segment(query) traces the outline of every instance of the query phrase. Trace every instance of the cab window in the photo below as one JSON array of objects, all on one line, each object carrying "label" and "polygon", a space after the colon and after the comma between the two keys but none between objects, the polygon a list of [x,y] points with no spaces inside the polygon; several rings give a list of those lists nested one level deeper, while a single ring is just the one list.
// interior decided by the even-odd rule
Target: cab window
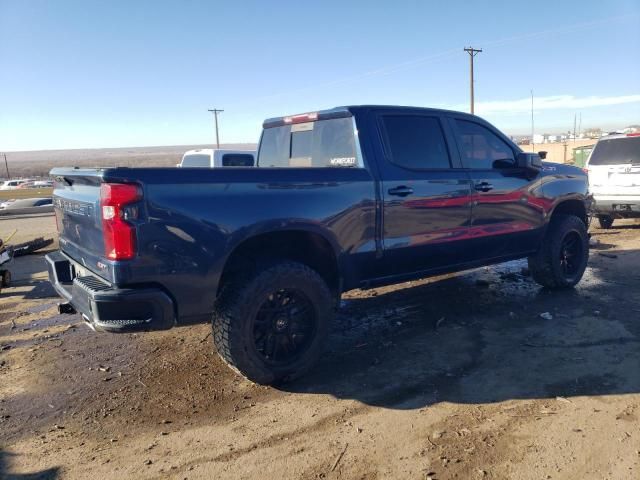
[{"label": "cab window", "polygon": [[513,151],[508,144],[487,128],[474,122],[456,119],[456,123],[458,132],[461,151],[462,163],[465,168],[480,169],[510,168],[515,167],[516,163]]},{"label": "cab window", "polygon": [[403,168],[416,170],[427,169],[451,169],[449,155],[443,132],[438,118],[434,117],[414,115],[383,115],[382,121],[386,138],[386,145],[391,162]]}]

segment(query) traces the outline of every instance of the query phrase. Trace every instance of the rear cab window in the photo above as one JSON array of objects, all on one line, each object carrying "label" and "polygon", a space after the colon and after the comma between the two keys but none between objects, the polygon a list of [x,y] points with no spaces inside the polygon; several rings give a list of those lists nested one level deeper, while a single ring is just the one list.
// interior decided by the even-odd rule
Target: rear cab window
[{"label": "rear cab window", "polygon": [[252,167],[254,164],[254,159],[253,155],[249,154],[230,153],[222,155],[222,166],[229,167]]},{"label": "rear cab window", "polygon": [[313,114],[307,114],[310,116],[299,121],[295,116],[289,123],[272,126],[265,125],[260,144],[258,155],[257,166],[264,168],[282,167],[287,168],[315,168],[332,167],[336,168],[355,167],[362,167],[353,117],[345,115],[341,118],[313,119]]},{"label": "rear cab window", "polygon": [[640,165],[640,136],[627,136],[608,139],[601,139],[596,145],[590,156],[588,163],[590,165]]}]

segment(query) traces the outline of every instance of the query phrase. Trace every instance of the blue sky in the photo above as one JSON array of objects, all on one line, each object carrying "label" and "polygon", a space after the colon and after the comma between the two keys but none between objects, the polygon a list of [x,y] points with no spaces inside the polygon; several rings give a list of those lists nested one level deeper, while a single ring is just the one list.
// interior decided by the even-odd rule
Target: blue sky
[{"label": "blue sky", "polygon": [[263,118],[343,105],[368,103],[431,106],[467,110],[469,100],[468,55],[461,49],[470,45],[485,50],[476,57],[476,112],[510,134],[530,132],[530,90],[534,90],[535,132],[572,130],[574,114],[581,114],[583,127],[619,128],[640,121],[640,0],[598,1],[494,1],[490,2],[438,1],[239,1],[44,1],[0,0],[0,151],[129,146],[196,144],[213,142],[213,121],[206,108],[223,108],[220,133],[222,142],[257,142]]}]

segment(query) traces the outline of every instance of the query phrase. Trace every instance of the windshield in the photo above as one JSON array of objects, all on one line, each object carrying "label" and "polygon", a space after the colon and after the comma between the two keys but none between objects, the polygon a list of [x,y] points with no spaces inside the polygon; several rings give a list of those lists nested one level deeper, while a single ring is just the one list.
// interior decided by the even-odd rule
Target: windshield
[{"label": "windshield", "polygon": [[357,167],[358,163],[352,118],[335,118],[331,119],[268,128],[263,131],[258,157],[258,166],[263,167]]},{"label": "windshield", "polygon": [[622,137],[605,140],[600,140],[597,144],[592,153],[589,161],[589,165],[640,164],[640,137],[637,136],[633,137]]},{"label": "windshield", "polygon": [[182,163],[182,167],[211,167],[210,156],[206,154],[190,154],[192,155],[187,155],[183,157]]}]

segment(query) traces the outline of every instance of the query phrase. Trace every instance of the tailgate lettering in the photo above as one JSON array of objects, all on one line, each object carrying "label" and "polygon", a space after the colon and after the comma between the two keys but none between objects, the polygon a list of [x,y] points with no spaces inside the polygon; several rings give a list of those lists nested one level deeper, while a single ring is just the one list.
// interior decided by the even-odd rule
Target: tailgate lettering
[{"label": "tailgate lettering", "polygon": [[59,209],[63,212],[83,216],[93,216],[93,204],[89,203],[69,200],[58,197],[54,197],[53,200],[54,207]]}]

